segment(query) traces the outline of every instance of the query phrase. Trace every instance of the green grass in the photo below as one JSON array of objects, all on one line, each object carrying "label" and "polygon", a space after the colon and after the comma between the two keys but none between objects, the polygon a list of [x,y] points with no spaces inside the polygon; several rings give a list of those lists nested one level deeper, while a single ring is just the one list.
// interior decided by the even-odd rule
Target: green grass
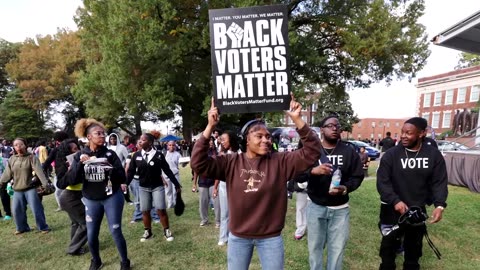
[{"label": "green grass", "polygon": [[[139,241],[143,231],[142,223],[129,224],[133,206],[125,205],[123,220],[123,231],[127,241],[129,255],[135,269],[170,269],[174,270],[193,269],[226,269],[226,247],[217,247],[218,231],[214,226],[199,227],[198,200],[197,193],[191,193],[190,170],[187,166],[181,170],[181,181],[184,188],[184,199],[187,206],[183,216],[177,217],[169,210],[170,224],[175,237],[174,242],[165,242],[160,225],[154,224],[155,239],[144,244]],[[449,186],[449,206],[444,213],[444,218],[440,223],[428,226],[430,236],[443,255],[443,260],[437,260],[433,252],[424,241],[424,255],[421,260],[422,269],[479,269],[480,263],[480,204],[479,195],[462,188]],[[90,258],[89,254],[79,257],[65,256],[65,249],[69,239],[69,220],[65,212],[54,212],[56,205],[53,195],[45,198],[44,203],[48,223],[52,229],[51,233],[44,235],[34,232],[27,233],[19,236],[14,236],[15,227],[13,221],[0,221],[0,269],[44,270],[61,269],[88,269]],[[379,260],[378,249],[381,237],[377,227],[379,206],[379,201],[374,178],[376,163],[371,163],[370,176],[355,193],[351,194],[351,231],[346,250],[344,265],[344,269],[378,269]],[[293,241],[293,234],[295,227],[295,198],[289,202],[285,227],[283,232],[285,243],[285,269],[309,269],[307,240]],[[110,235],[104,218],[100,237],[101,255],[106,269],[119,269],[119,258],[116,248]],[[258,258],[255,254],[250,269],[261,269]],[[28,209],[29,225],[34,226],[34,219]],[[399,257],[399,266],[404,257]],[[209,213],[213,221],[213,212]]]}]

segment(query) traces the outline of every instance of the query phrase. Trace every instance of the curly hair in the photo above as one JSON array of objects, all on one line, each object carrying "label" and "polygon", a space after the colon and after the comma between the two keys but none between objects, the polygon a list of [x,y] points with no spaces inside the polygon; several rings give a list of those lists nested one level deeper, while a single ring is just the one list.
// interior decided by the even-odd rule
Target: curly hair
[{"label": "curly hair", "polygon": [[161,137],[161,133],[159,131],[155,130],[151,130],[150,133],[150,134],[154,136],[155,139],[159,139]]},{"label": "curly hair", "polygon": [[105,126],[100,122],[95,119],[91,118],[83,118],[81,119],[80,119],[76,122],[74,131],[76,136],[79,138],[86,137],[88,132],[88,129],[94,126],[98,126],[104,129],[105,129]]}]

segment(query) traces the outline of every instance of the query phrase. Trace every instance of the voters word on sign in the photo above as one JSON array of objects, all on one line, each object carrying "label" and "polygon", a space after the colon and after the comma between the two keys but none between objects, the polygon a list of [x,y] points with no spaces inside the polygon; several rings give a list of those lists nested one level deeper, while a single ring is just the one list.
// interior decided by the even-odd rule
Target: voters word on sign
[{"label": "voters word on sign", "polygon": [[290,62],[289,58],[287,6],[281,5],[209,10],[212,69],[212,80],[213,78],[215,104],[221,113],[260,112],[285,110],[289,108],[290,98]]}]

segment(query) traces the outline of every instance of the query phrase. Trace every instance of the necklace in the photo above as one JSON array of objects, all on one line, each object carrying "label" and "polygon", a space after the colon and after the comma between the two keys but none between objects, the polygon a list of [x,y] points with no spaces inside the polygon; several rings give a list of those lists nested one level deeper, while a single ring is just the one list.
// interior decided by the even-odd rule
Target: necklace
[{"label": "necklace", "polygon": [[[416,152],[415,156],[412,158],[415,159],[417,157],[422,147],[422,145],[420,145],[420,147]],[[407,160],[409,158],[406,146],[404,149]],[[408,149],[408,151],[414,152],[413,151],[413,150]]]},{"label": "necklace", "polygon": [[[327,152],[327,148],[323,146],[323,145],[322,143],[322,148],[324,152],[327,156],[330,155],[332,155],[334,152],[338,144],[338,141],[335,145],[335,146],[331,151],[330,153]],[[331,149],[330,147],[329,149]]]}]

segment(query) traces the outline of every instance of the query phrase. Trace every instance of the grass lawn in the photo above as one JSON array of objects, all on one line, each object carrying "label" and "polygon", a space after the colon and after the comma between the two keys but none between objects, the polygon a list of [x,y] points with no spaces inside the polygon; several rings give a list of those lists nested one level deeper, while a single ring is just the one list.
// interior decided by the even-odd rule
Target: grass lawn
[{"label": "grass lawn", "polygon": [[[123,231],[127,241],[129,256],[135,269],[171,269],[175,270],[192,269],[226,269],[226,247],[217,247],[218,231],[214,226],[199,227],[198,195],[191,192],[190,170],[187,166],[181,170],[181,181],[184,188],[183,196],[187,206],[183,216],[177,217],[169,209],[170,225],[175,237],[174,242],[166,242],[163,237],[161,226],[155,223],[153,231],[155,235],[153,242],[141,243],[140,239],[143,232],[142,223],[129,224],[133,210],[133,206],[125,204],[123,220]],[[424,255],[421,260],[422,269],[480,269],[480,196],[463,188],[449,186],[449,206],[444,213],[444,220],[437,224],[428,226],[430,236],[434,243],[440,250],[443,256],[443,260],[437,260],[433,252],[424,240]],[[65,255],[65,249],[69,239],[69,220],[65,212],[54,212],[57,206],[53,195],[44,198],[47,220],[53,231],[45,236],[35,231],[14,237],[15,226],[13,221],[0,221],[0,269],[44,270],[61,269],[89,269],[90,255],[75,257]],[[359,189],[351,195],[351,227],[350,239],[346,249],[344,269],[378,269],[379,260],[378,249],[381,237],[377,227],[379,207],[379,198],[376,190],[374,174],[377,165],[373,161],[369,172],[372,177],[367,178]],[[285,228],[283,232],[285,243],[285,269],[309,269],[307,240],[296,241],[292,239],[295,228],[295,197],[289,203]],[[101,255],[104,263],[104,269],[119,269],[119,256],[104,220],[100,238]],[[258,258],[255,254],[250,269],[261,269]],[[30,227],[36,225],[29,209],[28,210]],[[398,257],[399,266],[403,257]],[[209,213],[213,221],[213,210]]]}]

